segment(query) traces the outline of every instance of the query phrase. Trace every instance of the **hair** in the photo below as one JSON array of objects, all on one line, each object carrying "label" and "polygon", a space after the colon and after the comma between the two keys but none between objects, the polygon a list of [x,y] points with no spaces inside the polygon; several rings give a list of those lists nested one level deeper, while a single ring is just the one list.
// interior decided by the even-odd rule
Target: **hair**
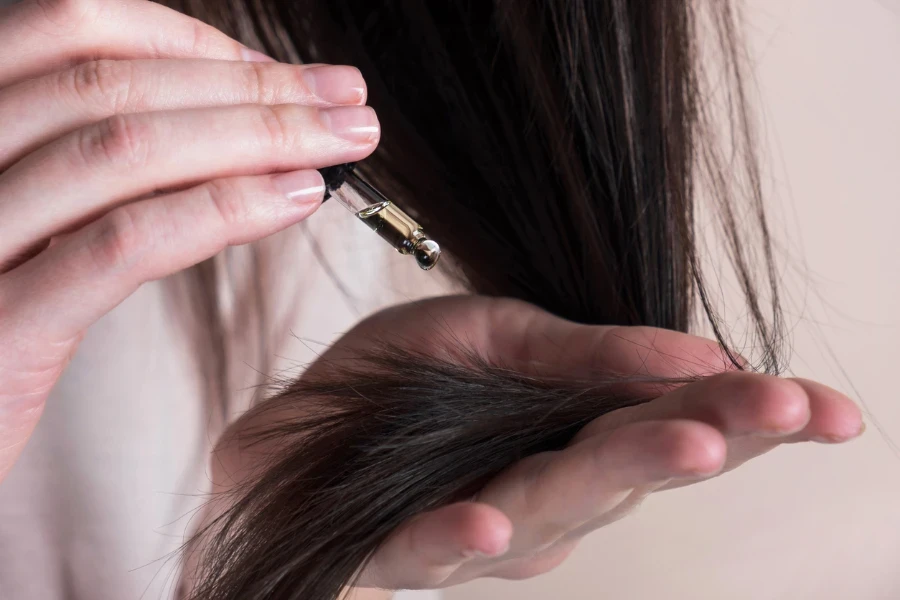
[{"label": "hair", "polygon": [[[281,61],[353,64],[362,70],[384,131],[377,153],[356,167],[380,190],[418,219],[452,258],[452,273],[474,293],[523,300],[561,317],[586,324],[639,325],[689,331],[699,314],[737,368],[742,368],[704,275],[709,268],[698,226],[701,196],[712,207],[722,260],[713,266],[720,282],[728,265],[745,303],[755,370],[778,374],[782,368],[783,340],[777,285],[742,74],[738,14],[725,0],[485,0],[356,2],[349,0],[172,0],[167,4],[197,17]],[[590,419],[651,398],[612,392],[617,378],[601,374],[589,382],[527,377],[447,339],[446,351],[423,357],[393,342],[315,376],[284,383],[272,398],[255,406],[250,416],[289,410],[292,417],[248,434],[251,443],[276,446],[260,475],[234,492],[232,507],[198,535],[208,536],[196,584],[187,594],[193,599],[336,599],[395,528],[420,512],[472,494],[486,480],[526,455],[563,447]],[[210,324],[219,319],[207,264],[192,275],[207,291],[201,312]]]}]

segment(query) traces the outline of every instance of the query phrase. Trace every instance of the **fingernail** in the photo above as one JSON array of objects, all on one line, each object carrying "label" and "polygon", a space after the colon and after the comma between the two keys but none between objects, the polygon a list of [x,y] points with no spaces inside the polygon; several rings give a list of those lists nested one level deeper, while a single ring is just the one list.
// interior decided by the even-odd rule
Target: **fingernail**
[{"label": "fingernail", "polygon": [[366,86],[360,71],[354,67],[346,66],[318,66],[311,68],[307,67],[302,71],[302,75],[311,93],[326,102],[338,104],[363,104],[366,96]]},{"label": "fingernail", "polygon": [[373,109],[366,106],[340,106],[321,110],[322,120],[334,135],[355,143],[368,143],[377,140],[380,134],[380,125]]},{"label": "fingernail", "polygon": [[278,174],[274,176],[273,181],[276,188],[290,200],[298,204],[311,204],[321,200],[324,194],[325,188],[324,180],[319,172],[315,170],[303,170]]},{"label": "fingernail", "polygon": [[816,436],[809,439],[817,443],[828,444],[834,444],[841,443],[845,439],[835,436]]},{"label": "fingernail", "polygon": [[820,436],[812,437],[811,440],[818,443],[827,444],[838,444],[843,443],[855,438],[855,435],[846,436],[832,435],[825,436]]},{"label": "fingernail", "polygon": [[863,434],[866,429],[866,425],[863,421],[855,434],[847,435],[818,436],[811,438],[813,442],[829,444],[836,444],[846,442],[856,438]]},{"label": "fingernail", "polygon": [[278,62],[272,58],[258,51],[247,48],[242,48],[241,53],[243,60],[249,62]]}]

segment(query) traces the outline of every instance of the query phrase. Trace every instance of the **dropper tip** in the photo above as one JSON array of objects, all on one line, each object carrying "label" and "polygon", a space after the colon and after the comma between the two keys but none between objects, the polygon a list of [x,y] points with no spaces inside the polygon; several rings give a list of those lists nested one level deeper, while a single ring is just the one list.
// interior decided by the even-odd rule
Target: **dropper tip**
[{"label": "dropper tip", "polygon": [[441,253],[441,249],[437,242],[427,239],[423,239],[416,246],[413,253],[416,261],[420,268],[424,270],[430,270],[438,263]]}]

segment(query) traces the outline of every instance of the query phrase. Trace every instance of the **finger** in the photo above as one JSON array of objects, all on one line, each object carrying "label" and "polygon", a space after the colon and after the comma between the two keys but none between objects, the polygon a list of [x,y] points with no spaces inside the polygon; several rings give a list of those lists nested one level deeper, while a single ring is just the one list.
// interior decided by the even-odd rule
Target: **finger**
[{"label": "finger", "polygon": [[[211,257],[229,245],[249,243],[300,221],[316,209],[324,193],[323,177],[316,171],[301,171],[271,176],[243,177],[212,181],[185,191],[125,205],[53,245],[35,258],[0,278],[0,306],[4,306],[5,318],[0,321],[0,331],[11,327],[48,342],[71,339],[127,297],[144,282],[161,278]],[[7,339],[15,339],[14,331],[6,331]]]},{"label": "finger", "polygon": [[614,519],[624,514],[619,507],[629,507],[634,499],[672,479],[705,477],[718,471],[726,459],[726,442],[717,430],[703,423],[680,420],[635,423],[574,445],[555,453],[546,453],[529,457],[492,481],[479,496],[479,500],[497,507],[511,519],[515,529],[508,557],[538,552],[556,543],[571,531],[604,516]]},{"label": "finger", "polygon": [[621,409],[597,419],[581,430],[572,442],[577,442],[631,422],[676,418],[697,420],[714,426],[729,440],[728,460],[724,470],[730,470],[784,443],[815,441],[837,443],[851,439],[859,434],[862,422],[859,408],[846,396],[824,385],[801,379],[785,379],[765,375],[739,372],[719,375],[677,389],[664,396],[643,405]]},{"label": "finger", "polygon": [[77,63],[100,58],[120,59],[133,58],[201,58],[223,60],[260,60],[261,56],[207,24],[160,5],[155,2],[131,0],[28,0],[9,7],[0,16],[0,39],[14,41],[5,45],[0,57],[0,87],[66,68]]},{"label": "finger", "polygon": [[751,435],[778,437],[801,431],[811,419],[811,408],[807,391],[795,381],[766,375],[742,372],[734,372],[714,376],[676,389],[646,404],[621,409],[597,419],[585,427],[575,438],[575,442],[631,422],[667,419],[689,419],[704,422],[717,428],[727,437]]},{"label": "finger", "polygon": [[521,580],[528,579],[548,573],[558,567],[568,558],[578,545],[579,539],[572,539],[560,542],[531,556],[517,558],[479,566],[473,562],[466,563],[447,580],[446,586],[456,585],[477,578],[487,576],[510,580]]},{"label": "finger", "polygon": [[[682,382],[652,382],[647,380],[696,378],[736,369],[735,362],[745,363],[739,356],[731,356],[715,341],[675,331],[648,327],[590,326],[569,321],[539,310],[529,303],[511,299],[477,299],[461,296],[455,299],[424,300],[417,303],[422,326],[436,326],[468,341],[478,353],[514,369],[536,375],[599,382],[629,379],[646,381],[644,385],[630,384],[629,393],[645,392],[656,397]],[[417,340],[417,349],[424,352],[445,349],[445,336],[436,335]],[[388,309],[368,320],[366,326],[372,328],[383,326],[397,316],[397,310]],[[483,309],[473,319],[473,310],[480,304]]]},{"label": "finger", "polygon": [[42,240],[92,218],[129,199],[161,189],[181,187],[214,178],[288,170],[316,168],[359,160],[371,153],[377,143],[380,130],[374,111],[366,106],[344,106],[321,109],[292,105],[264,106],[248,105],[210,109],[194,109],[116,116],[77,131],[33,153],[0,175],[0,197],[7,198],[0,206],[0,222],[12,224],[0,240],[0,263],[20,254]]},{"label": "finger", "polygon": [[497,354],[507,360],[511,354],[532,373],[590,380],[684,378],[710,375],[735,368],[730,356],[715,341],[671,330],[640,326],[629,327],[587,326],[538,311],[528,303],[508,301],[502,310],[492,311],[491,334],[484,349],[488,355]]},{"label": "finger", "polygon": [[[201,60],[142,60],[126,61],[100,60],[81,63],[69,69],[26,81],[0,90],[0,121],[5,125],[0,131],[0,171],[31,151],[78,128],[114,115],[187,108],[253,104],[271,105],[293,103],[314,106],[365,103],[366,87],[359,70],[353,67],[324,65],[298,66],[269,62],[248,62]],[[35,106],[41,106],[39,118],[21,118],[32,113]]]},{"label": "finger", "polygon": [[478,556],[498,556],[506,551],[512,532],[510,520],[500,510],[484,504],[465,502],[447,506],[419,516],[395,533],[378,551],[363,573],[359,585],[389,589],[417,589],[438,587],[464,563]]},{"label": "finger", "polygon": [[[861,435],[863,425],[861,413],[858,406],[846,396],[827,386],[811,381],[797,378],[783,381],[794,390],[805,395],[810,415],[804,426],[797,431],[770,432],[766,434],[754,433],[732,436],[728,445],[728,458],[722,472],[733,470],[752,459],[768,452],[785,443],[796,443],[813,441],[823,443],[842,443]],[[664,489],[680,488],[684,482],[670,482]]]},{"label": "finger", "polygon": [[829,387],[817,382],[800,378],[793,378],[793,382],[803,388],[809,399],[811,410],[811,418],[804,429],[788,438],[789,443],[812,441],[823,443],[842,443],[859,436],[863,430],[862,414],[858,405],[845,395]]}]

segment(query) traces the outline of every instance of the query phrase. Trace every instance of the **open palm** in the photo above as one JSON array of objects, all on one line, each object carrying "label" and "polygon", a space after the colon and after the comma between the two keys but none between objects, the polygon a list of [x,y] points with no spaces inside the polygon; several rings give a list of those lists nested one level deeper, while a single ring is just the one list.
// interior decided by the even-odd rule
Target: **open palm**
[{"label": "open palm", "polygon": [[309,369],[313,374],[334,359],[346,360],[387,334],[399,334],[415,351],[429,353],[446,344],[448,331],[484,356],[501,358],[504,364],[528,374],[585,379],[597,372],[667,378],[706,375],[697,382],[658,389],[658,397],[649,403],[615,411],[590,422],[564,450],[531,455],[497,476],[478,493],[476,500],[448,505],[410,520],[378,551],[360,577],[359,586],[395,589],[446,587],[484,576],[518,579],[544,573],[561,563],[584,535],[625,516],[652,492],[697,483],[735,468],[781,444],[812,441],[838,443],[855,437],[862,431],[861,413],[853,402],[839,392],[812,381],[742,372],[734,368],[716,342],[682,333],[652,328],[589,326],[564,321],[525,303],[511,300],[464,296],[435,299],[389,309],[359,324]]}]

